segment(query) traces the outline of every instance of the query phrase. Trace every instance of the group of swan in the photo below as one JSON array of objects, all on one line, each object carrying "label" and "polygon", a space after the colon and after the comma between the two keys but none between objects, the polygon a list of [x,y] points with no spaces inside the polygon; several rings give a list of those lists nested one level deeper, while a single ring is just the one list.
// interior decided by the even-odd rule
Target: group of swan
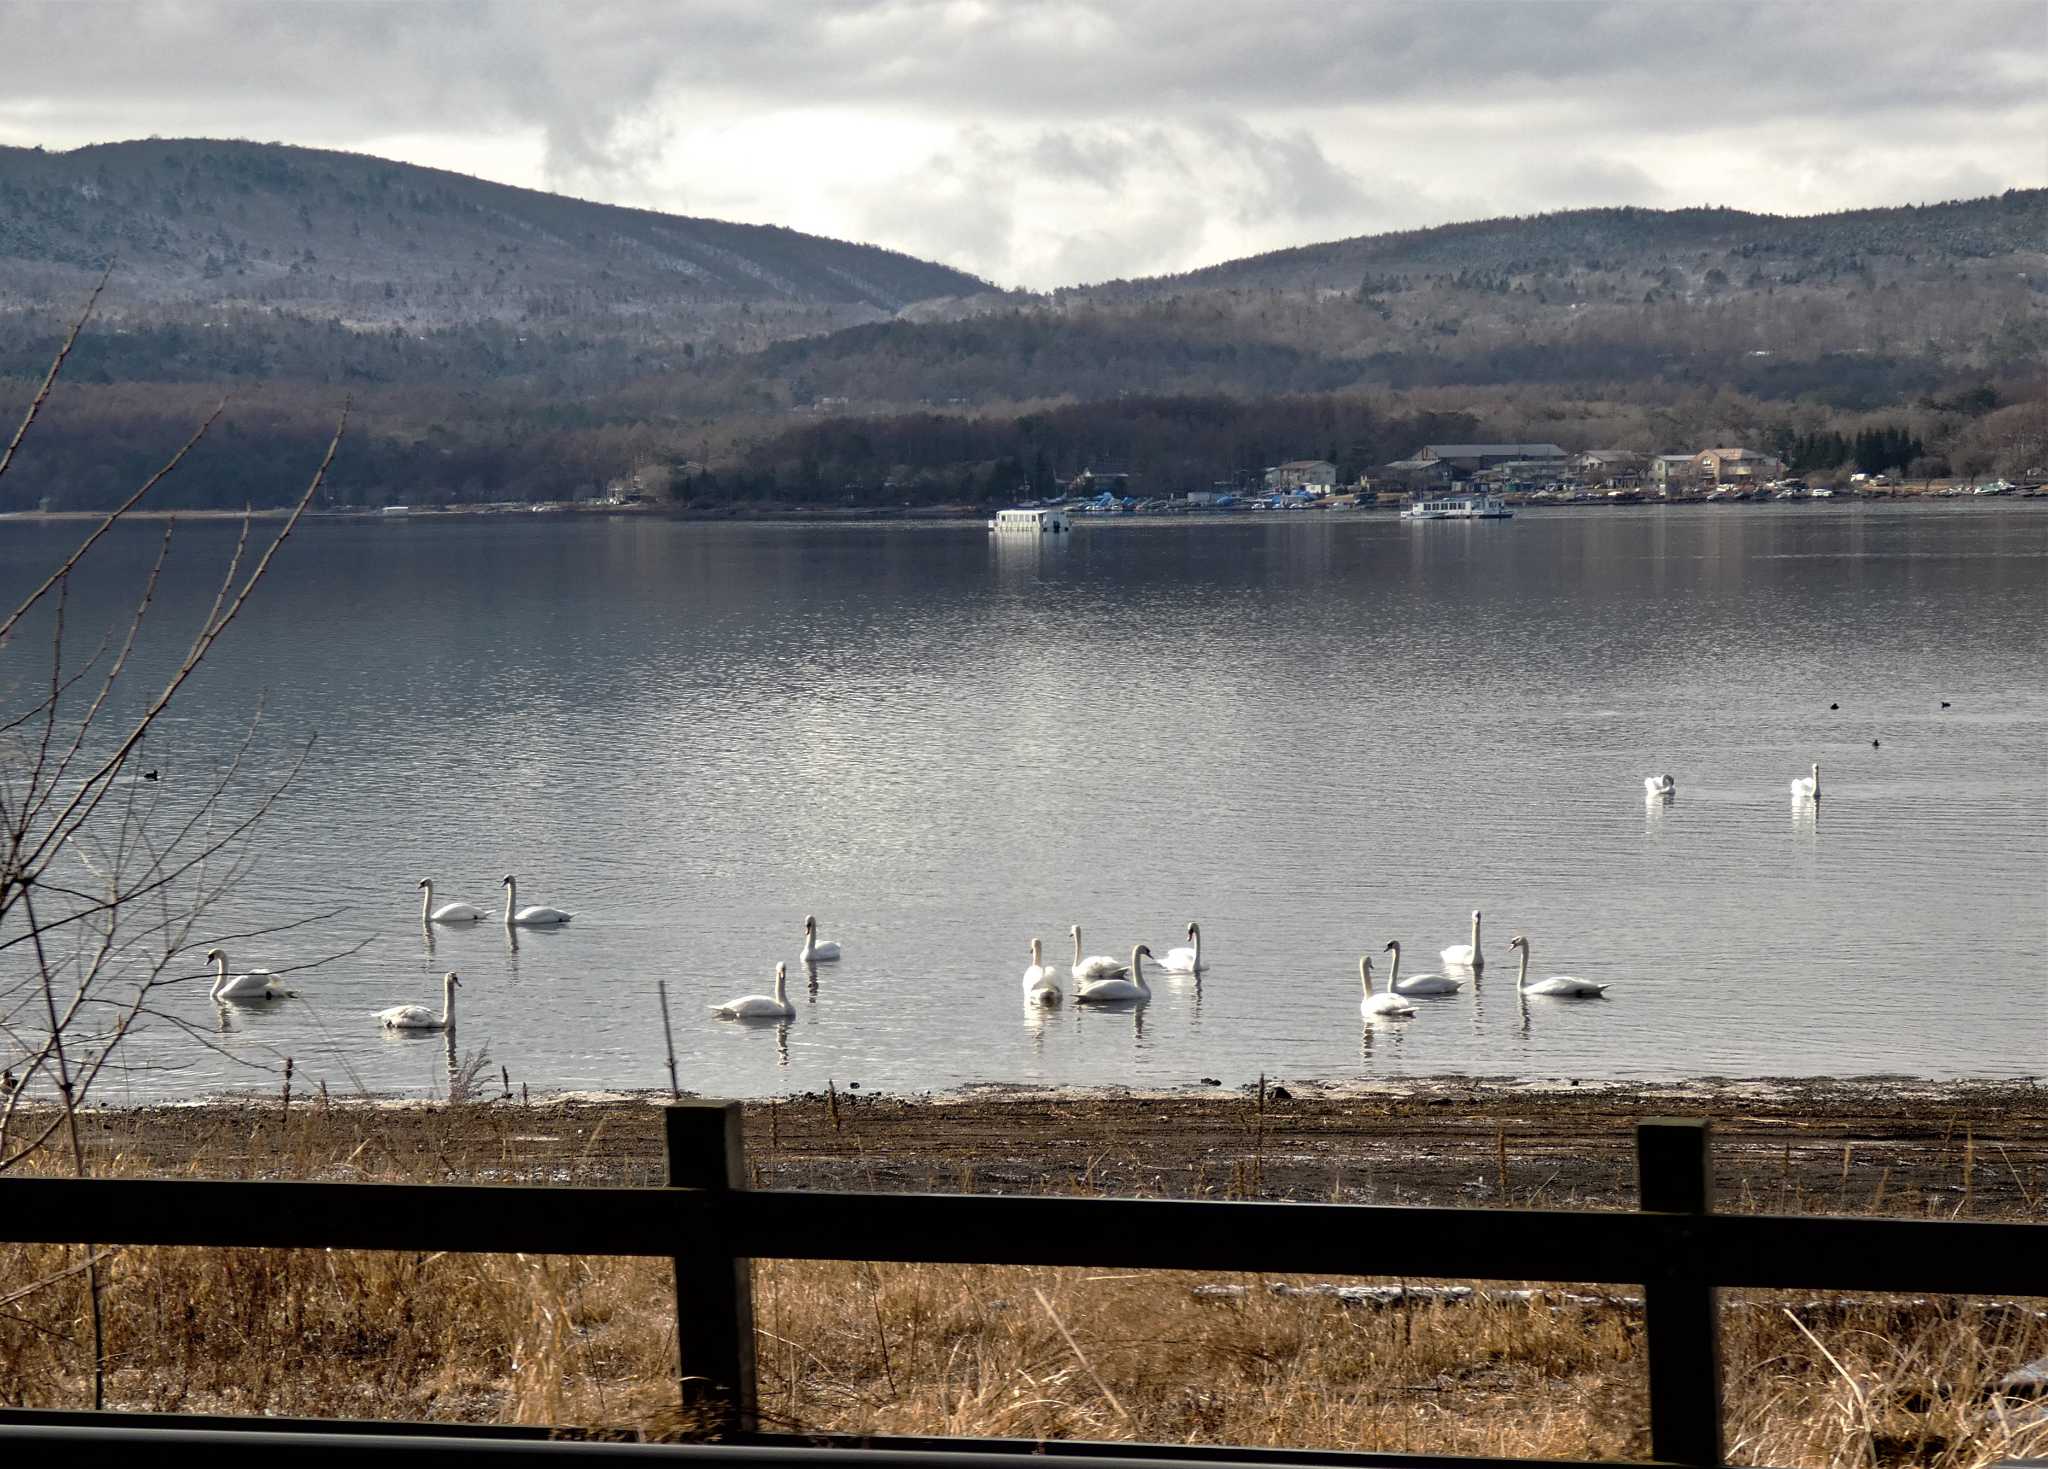
[{"label": "group of swan", "polygon": [[[505,923],[509,927],[519,926],[534,927],[556,926],[568,923],[573,915],[569,912],[545,905],[517,906],[516,876],[508,874],[500,880],[506,891]],[[449,902],[437,908],[433,906],[433,881],[424,877],[417,883],[422,895],[422,923],[451,925],[479,922],[491,915],[485,910],[467,902]]]},{"label": "group of swan", "polygon": [[[1463,982],[1438,973],[1400,979],[1400,944],[1391,940],[1385,947],[1393,956],[1385,990],[1375,991],[1372,982],[1373,967],[1369,956],[1361,957],[1359,964],[1362,993],[1360,1008],[1363,1017],[1410,1017],[1416,1013],[1410,997],[1457,993]],[[1510,940],[1510,948],[1521,951],[1516,987],[1518,994],[1571,998],[1602,998],[1609,986],[1567,975],[1555,975],[1531,983],[1528,978],[1529,940],[1520,934]],[[1453,953],[1466,953],[1478,959],[1478,913],[1474,914],[1474,944],[1443,951],[1449,964]]]},{"label": "group of swan", "polygon": [[[746,995],[710,1008],[712,1014],[723,1019],[789,1019],[795,1016],[795,1008],[787,996],[787,964],[778,961],[775,972],[774,995]],[[803,921],[803,941],[798,960],[808,966],[841,959],[841,945],[834,941],[820,941],[817,936],[817,922],[814,916],[806,915]]]},{"label": "group of swan", "polygon": [[[1816,762],[1811,767],[1811,775],[1790,781],[1790,794],[1796,800],[1819,801],[1821,793],[1820,765]],[[1645,776],[1646,801],[1667,801],[1675,797],[1677,789],[1674,778],[1669,774]]]},{"label": "group of swan", "polygon": [[[438,1015],[424,1006],[413,1004],[399,1005],[377,1012],[375,1019],[386,1029],[444,1031],[455,1028],[454,991],[460,982],[456,973],[450,970],[443,976],[444,1004]],[[507,927],[553,927],[569,923],[572,913],[545,905],[518,906],[516,876],[507,873],[500,881],[506,892],[505,923]],[[436,907],[433,902],[433,879],[425,877],[417,883],[422,896],[421,924],[459,925],[477,923],[490,916],[487,911],[467,902],[449,902]]]},{"label": "group of swan", "polygon": [[[1069,927],[1074,946],[1074,959],[1068,975],[1076,1003],[1103,1003],[1117,1001],[1149,1001],[1152,993],[1143,973],[1142,961],[1150,957],[1167,973],[1199,976],[1204,970],[1199,923],[1190,922],[1187,928],[1188,945],[1176,947],[1157,957],[1147,945],[1134,945],[1129,963],[1121,963],[1109,956],[1083,957],[1080,926]],[[1024,972],[1022,986],[1026,1003],[1038,1006],[1057,1006],[1063,999],[1058,968],[1044,963],[1041,939],[1031,939],[1031,963]]]}]

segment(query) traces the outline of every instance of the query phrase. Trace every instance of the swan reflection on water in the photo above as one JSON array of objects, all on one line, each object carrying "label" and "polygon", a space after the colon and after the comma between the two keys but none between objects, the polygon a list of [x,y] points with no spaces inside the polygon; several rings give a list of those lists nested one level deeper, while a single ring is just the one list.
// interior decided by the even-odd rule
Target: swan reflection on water
[{"label": "swan reflection on water", "polygon": [[1361,1019],[1360,1058],[1362,1062],[1370,1063],[1376,1049],[1398,1051],[1405,1043],[1408,1028],[1399,1017],[1375,1016]]},{"label": "swan reflection on water", "polygon": [[1075,1007],[1073,1024],[1077,1032],[1089,1025],[1097,1023],[1095,1017],[1099,1015],[1105,1017],[1126,1015],[1130,1017],[1134,1042],[1143,1042],[1147,1005],[1144,1000],[1104,1000]]},{"label": "swan reflection on water", "polygon": [[745,1015],[732,1018],[734,1026],[738,1031],[756,1033],[772,1033],[775,1040],[778,1066],[786,1068],[790,1065],[789,1034],[792,1022],[790,1016],[779,1017],[771,1015]]}]

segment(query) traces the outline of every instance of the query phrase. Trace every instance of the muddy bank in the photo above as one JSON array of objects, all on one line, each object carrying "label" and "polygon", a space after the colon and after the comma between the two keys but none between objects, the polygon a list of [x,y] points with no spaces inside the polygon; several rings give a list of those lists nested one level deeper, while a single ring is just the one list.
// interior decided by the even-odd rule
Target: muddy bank
[{"label": "muddy bank", "polygon": [[[895,1096],[850,1089],[746,1106],[746,1140],[751,1174],[759,1187],[1110,1193],[1394,1203],[1634,1206],[1633,1126],[1647,1116],[1709,1117],[1713,1121],[1721,1202],[1730,1209],[2042,1217],[2048,1192],[2048,1089],[2036,1082],[1932,1083],[1899,1078],[1582,1085],[1445,1078],[1358,1088],[1291,1081],[1267,1089],[1162,1093],[980,1089],[944,1095]],[[91,1115],[88,1144],[107,1171],[220,1176],[412,1176],[500,1181],[639,1183],[661,1179],[661,1095],[569,1095],[443,1105],[262,1099],[109,1110]]]}]

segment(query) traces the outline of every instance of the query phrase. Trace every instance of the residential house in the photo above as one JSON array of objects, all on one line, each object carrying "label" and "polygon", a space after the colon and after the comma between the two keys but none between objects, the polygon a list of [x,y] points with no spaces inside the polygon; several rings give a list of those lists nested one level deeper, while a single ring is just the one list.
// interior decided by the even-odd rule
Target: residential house
[{"label": "residential house", "polygon": [[1717,485],[1762,483],[1783,476],[1785,464],[1775,457],[1758,451],[1740,448],[1714,448],[1701,451],[1691,456],[1697,481]]},{"label": "residential house", "polygon": [[1573,457],[1572,466],[1580,479],[1587,484],[1608,486],[1640,482],[1645,466],[1645,456],[1637,452],[1612,449],[1595,449],[1585,451]]},{"label": "residential house", "polygon": [[1330,461],[1316,460],[1289,461],[1264,471],[1264,485],[1269,490],[1281,491],[1304,488],[1332,489],[1336,482],[1336,465]]},{"label": "residential house", "polygon": [[1382,467],[1382,477],[1390,483],[1414,491],[1428,492],[1448,485],[1452,481],[1454,470],[1448,461],[1413,456],[1409,458],[1388,463]]},{"label": "residential house", "polygon": [[1694,456],[1687,454],[1664,454],[1654,456],[1650,459],[1648,478],[1654,487],[1667,492],[1689,488],[1695,483],[1698,471]]}]

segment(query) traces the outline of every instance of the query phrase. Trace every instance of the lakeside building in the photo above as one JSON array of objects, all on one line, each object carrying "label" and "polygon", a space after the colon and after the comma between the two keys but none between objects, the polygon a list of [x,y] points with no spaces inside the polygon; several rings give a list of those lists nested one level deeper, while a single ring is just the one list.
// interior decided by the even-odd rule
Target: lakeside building
[{"label": "lakeside building", "polygon": [[1645,455],[1632,451],[1613,449],[1592,449],[1573,456],[1571,463],[1576,477],[1589,484],[1611,486],[1635,484],[1642,480],[1646,461]]},{"label": "lakeside building", "polygon": [[1741,448],[1709,448],[1692,455],[1695,481],[1715,485],[1763,483],[1780,477],[1785,473],[1785,463],[1775,457],[1758,451]]},{"label": "lakeside building", "polygon": [[1264,472],[1264,483],[1267,490],[1281,491],[1304,488],[1334,489],[1338,470],[1333,462],[1321,460],[1300,460],[1269,467]]},{"label": "lakeside building", "polygon": [[1127,492],[1130,478],[1128,472],[1093,469],[1085,468],[1065,484],[1064,489],[1071,496],[1090,497],[1105,492],[1121,499]]},{"label": "lakeside building", "polygon": [[1649,480],[1654,487],[1666,491],[1688,488],[1696,482],[1698,473],[1694,455],[1688,454],[1661,454],[1652,457],[1649,467]]},{"label": "lakeside building", "polygon": [[1425,445],[1411,457],[1382,466],[1387,477],[1414,491],[1424,491],[1471,479],[1483,472],[1514,464],[1517,477],[1547,481],[1563,478],[1570,468],[1570,454],[1556,443],[1453,443]]}]

